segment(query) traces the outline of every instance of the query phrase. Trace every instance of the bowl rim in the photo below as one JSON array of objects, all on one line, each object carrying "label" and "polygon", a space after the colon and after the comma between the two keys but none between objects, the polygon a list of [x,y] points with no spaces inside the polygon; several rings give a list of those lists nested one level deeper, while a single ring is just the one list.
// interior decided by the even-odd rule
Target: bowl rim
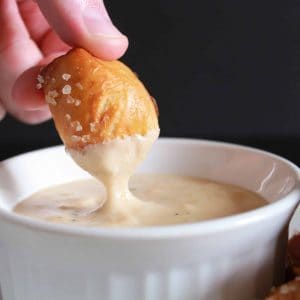
[{"label": "bowl rim", "polygon": [[[296,180],[294,188],[284,197],[277,201],[256,209],[238,214],[221,218],[192,223],[159,226],[139,227],[110,228],[104,227],[89,227],[77,226],[73,224],[57,224],[33,219],[29,217],[16,214],[11,211],[0,208],[0,219],[16,226],[21,226],[25,228],[43,233],[51,233],[55,234],[82,237],[105,238],[122,240],[135,239],[145,240],[154,239],[183,238],[194,236],[204,235],[231,230],[250,225],[270,218],[274,218],[287,208],[297,203],[300,198],[300,169],[297,165],[286,159],[270,152],[247,146],[220,141],[204,139],[176,138],[163,137],[159,139],[159,143],[192,144],[201,144],[212,145],[218,147],[232,148],[268,156],[282,162],[295,172]],[[26,156],[38,155],[41,152],[49,152],[56,151],[64,147],[63,145],[58,145],[39,149],[20,154],[7,159],[0,162],[0,166],[11,162],[17,159],[26,159]]]}]

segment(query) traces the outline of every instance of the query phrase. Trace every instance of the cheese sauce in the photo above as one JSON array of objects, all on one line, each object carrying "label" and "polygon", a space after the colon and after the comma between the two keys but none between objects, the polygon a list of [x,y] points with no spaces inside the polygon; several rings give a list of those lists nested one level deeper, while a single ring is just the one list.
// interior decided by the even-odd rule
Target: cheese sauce
[{"label": "cheese sauce", "polygon": [[60,223],[72,223],[84,226],[102,226],[115,227],[168,225],[172,224],[187,223],[227,216],[247,211],[265,205],[266,201],[258,195],[238,187],[189,177],[171,175],[153,174],[136,175],[128,182],[137,166],[144,158],[159,134],[159,130],[150,132],[144,136],[136,135],[99,144],[87,146],[83,149],[78,150],[68,149],[69,153],[77,164],[97,179],[70,183],[46,189],[37,193],[20,203],[15,208],[16,213],[51,222]]},{"label": "cheese sauce", "polygon": [[16,213],[55,223],[76,224],[83,226],[121,227],[165,225],[187,223],[223,217],[251,210],[267,204],[266,200],[254,193],[239,187],[191,177],[162,174],[137,174],[132,177],[129,184],[130,197],[122,199],[121,203],[113,208],[103,205],[109,199],[104,185],[93,179],[67,183],[40,191],[18,204],[15,208]]}]

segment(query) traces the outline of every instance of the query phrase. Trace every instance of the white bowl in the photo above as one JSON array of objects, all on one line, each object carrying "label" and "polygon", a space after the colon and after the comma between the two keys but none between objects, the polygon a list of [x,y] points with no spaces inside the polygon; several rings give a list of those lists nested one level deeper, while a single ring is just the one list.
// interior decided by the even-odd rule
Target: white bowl
[{"label": "white bowl", "polygon": [[282,280],[288,223],[300,197],[298,169],[295,165],[282,158],[262,151],[230,144],[183,139],[160,139],[155,145],[151,153],[139,171],[183,174],[202,177],[238,185],[259,193],[271,203],[262,208],[230,217],[191,224],[161,227],[112,229],[102,228],[82,228],[71,225],[59,225],[36,221],[13,213],[10,209],[25,197],[42,188],[72,180],[89,176],[77,167],[65,153],[62,146],[36,151],[13,158],[0,163],[0,278],[3,300],[243,300],[251,300],[264,296],[272,285]]}]

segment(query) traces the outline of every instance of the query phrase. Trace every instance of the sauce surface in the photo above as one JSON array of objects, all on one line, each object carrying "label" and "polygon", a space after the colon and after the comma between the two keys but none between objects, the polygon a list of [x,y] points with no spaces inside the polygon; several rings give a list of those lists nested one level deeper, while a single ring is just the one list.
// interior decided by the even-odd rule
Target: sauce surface
[{"label": "sauce surface", "polygon": [[112,209],[104,204],[109,197],[103,184],[93,179],[71,182],[48,188],[38,192],[18,204],[13,210],[17,213],[49,222],[71,224],[96,227],[136,227],[166,225],[195,222],[228,216],[247,211],[266,205],[267,201],[257,194],[236,186],[191,177],[162,174],[137,174],[130,178],[128,195],[117,205]]}]

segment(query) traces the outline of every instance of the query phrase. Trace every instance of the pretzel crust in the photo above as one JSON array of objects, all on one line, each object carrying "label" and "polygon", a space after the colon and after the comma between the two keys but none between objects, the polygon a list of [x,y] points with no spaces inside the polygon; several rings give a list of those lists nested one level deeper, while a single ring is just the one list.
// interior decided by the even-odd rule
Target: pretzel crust
[{"label": "pretzel crust", "polygon": [[300,300],[300,279],[298,276],[296,279],[284,284],[277,288],[272,291],[271,295],[266,298],[265,300]]},{"label": "pretzel crust", "polygon": [[42,70],[38,78],[39,83],[44,92],[46,101],[49,105],[58,132],[66,147],[72,149],[81,149],[90,144],[96,144],[106,142],[118,138],[123,138],[127,136],[140,135],[144,136],[150,131],[159,129],[157,107],[155,101],[150,95],[137,77],[129,68],[119,61],[103,61],[93,56],[83,49],[75,48],[63,56],[56,59]]}]

